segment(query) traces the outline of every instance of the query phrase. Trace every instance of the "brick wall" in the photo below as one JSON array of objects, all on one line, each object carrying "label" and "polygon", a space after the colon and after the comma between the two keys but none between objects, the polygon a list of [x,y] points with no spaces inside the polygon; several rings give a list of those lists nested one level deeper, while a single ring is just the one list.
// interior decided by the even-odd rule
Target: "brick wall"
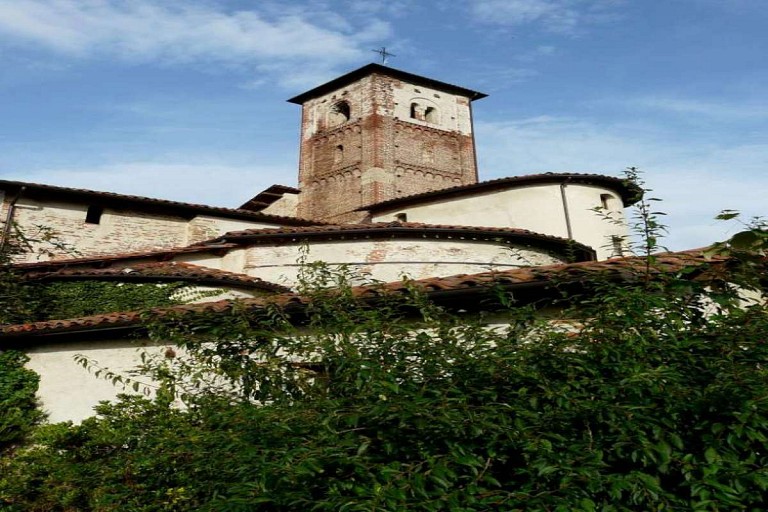
[{"label": "brick wall", "polygon": [[[393,198],[478,181],[468,98],[421,86],[416,86],[385,75],[372,74],[337,90],[306,101],[302,109],[301,144],[298,216],[327,221],[354,221],[363,217],[349,212],[359,207]],[[344,120],[339,111],[348,111],[349,118]]]}]

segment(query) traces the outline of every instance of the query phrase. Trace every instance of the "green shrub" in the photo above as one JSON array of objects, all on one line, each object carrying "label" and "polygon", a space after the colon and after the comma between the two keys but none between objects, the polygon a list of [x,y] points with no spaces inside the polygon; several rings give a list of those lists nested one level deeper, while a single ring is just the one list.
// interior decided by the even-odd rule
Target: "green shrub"
[{"label": "green shrub", "polygon": [[[537,511],[764,510],[768,497],[768,315],[764,304],[741,308],[731,288],[715,280],[692,280],[684,273],[630,286],[599,284],[583,297],[569,297],[574,307],[563,315],[582,328],[576,333],[553,328],[526,309],[508,310],[509,328],[489,330],[482,319],[437,308],[416,292],[408,296],[384,296],[373,303],[353,299],[346,276],[320,269],[320,286],[304,290],[311,299],[306,309],[255,312],[237,307],[228,313],[157,323],[155,336],[185,346],[187,353],[148,363],[146,370],[165,383],[155,401],[133,398],[99,408],[100,415],[77,426],[53,426],[39,430],[33,447],[0,466],[0,504],[10,511],[64,510],[123,511],[379,511]],[[183,395],[189,408],[182,411],[170,406],[173,394]],[[212,371],[220,386],[202,386]]]}]

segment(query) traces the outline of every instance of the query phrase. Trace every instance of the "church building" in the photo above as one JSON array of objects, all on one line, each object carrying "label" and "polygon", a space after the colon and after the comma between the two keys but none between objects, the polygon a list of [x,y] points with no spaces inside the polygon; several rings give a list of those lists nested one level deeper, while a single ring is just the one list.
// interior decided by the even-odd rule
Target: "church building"
[{"label": "church building", "polygon": [[[54,230],[59,247],[40,245],[19,257],[15,269],[33,280],[181,281],[222,292],[215,300],[238,297],[253,301],[267,295],[291,296],[303,260],[346,266],[381,282],[398,282],[405,276],[445,291],[468,288],[506,275],[510,283],[544,286],[537,272],[602,268],[625,253],[627,230],[623,209],[641,197],[639,187],[622,179],[598,174],[538,173],[483,181],[479,180],[471,103],[486,97],[480,92],[377,64],[369,64],[289,99],[301,107],[298,185],[274,184],[239,207],[228,208],[0,179],[2,246],[8,245],[14,224],[31,237],[39,225]],[[22,345],[31,358],[30,367],[42,374],[41,396],[53,419],[82,419],[94,402],[115,391],[97,390],[90,375],[78,376],[70,355],[86,347],[127,368],[136,351],[117,334],[141,322],[135,313],[117,312],[97,317],[51,321],[19,326],[0,326],[0,348]],[[81,400],[84,389],[91,398]]]}]

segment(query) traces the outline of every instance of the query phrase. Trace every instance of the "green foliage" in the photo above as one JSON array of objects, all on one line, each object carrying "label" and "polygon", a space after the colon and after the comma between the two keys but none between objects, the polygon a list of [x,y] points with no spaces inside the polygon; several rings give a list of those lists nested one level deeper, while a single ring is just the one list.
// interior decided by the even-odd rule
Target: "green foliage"
[{"label": "green foliage", "polygon": [[[238,307],[226,314],[159,322],[154,329],[158,338],[185,348],[147,362],[146,370],[165,385],[154,401],[128,397],[78,426],[54,425],[40,430],[33,446],[0,468],[0,502],[8,510],[234,511],[238,510],[395,511],[524,511],[763,510],[768,498],[768,312],[763,304],[737,308],[738,298],[730,289],[704,279],[690,280],[686,272],[633,287],[604,285],[586,298],[571,297],[578,307],[564,314],[579,331],[552,327],[525,309],[509,309],[504,328],[488,329],[488,320],[439,309],[415,291],[406,297],[386,295],[364,302],[353,299],[347,274],[316,265],[314,280],[305,281],[308,307],[254,312]],[[183,396],[188,408],[181,411],[170,406],[175,393]]]},{"label": "green foliage", "polygon": [[27,293],[32,297],[35,319],[40,320],[71,318],[118,311],[135,311],[173,305],[181,303],[180,294],[187,286],[183,283],[167,283],[163,284],[145,283],[127,283],[111,281],[62,281],[60,282],[32,284],[27,285],[30,289]]},{"label": "green foliage", "polygon": [[29,359],[18,351],[0,351],[0,453],[6,451],[21,442],[32,429],[37,424],[43,419],[43,414],[37,407],[35,395],[39,379],[35,373],[25,368],[24,363]]}]

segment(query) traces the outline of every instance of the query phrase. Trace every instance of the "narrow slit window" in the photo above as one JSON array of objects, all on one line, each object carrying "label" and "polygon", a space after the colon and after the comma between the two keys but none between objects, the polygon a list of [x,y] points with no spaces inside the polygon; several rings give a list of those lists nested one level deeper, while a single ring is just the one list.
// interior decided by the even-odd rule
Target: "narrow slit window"
[{"label": "narrow slit window", "polygon": [[92,224],[99,224],[103,213],[103,207],[99,206],[93,205],[89,206],[86,214],[85,223]]},{"label": "narrow slit window", "polygon": [[624,242],[623,237],[615,235],[611,236],[613,257],[620,257],[624,255],[624,246],[623,248]]},{"label": "narrow slit window", "polygon": [[338,165],[344,162],[344,149],[343,145],[337,145],[334,152],[334,164]]},{"label": "narrow slit window", "polygon": [[600,195],[601,207],[605,210],[611,210],[612,202],[613,197],[609,194],[602,194]]}]

